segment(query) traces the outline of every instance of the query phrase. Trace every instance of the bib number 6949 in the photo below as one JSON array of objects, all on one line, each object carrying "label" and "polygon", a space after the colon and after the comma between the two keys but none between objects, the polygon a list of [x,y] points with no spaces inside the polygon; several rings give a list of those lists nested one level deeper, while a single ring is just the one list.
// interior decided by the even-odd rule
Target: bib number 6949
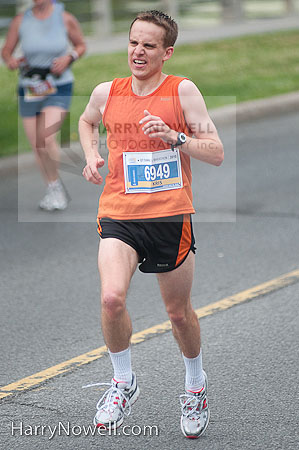
[{"label": "bib number 6949", "polygon": [[157,178],[161,179],[165,179],[169,178],[170,174],[170,168],[168,164],[158,164],[160,165],[145,166],[144,173],[145,179],[148,181],[153,181],[157,179]]}]

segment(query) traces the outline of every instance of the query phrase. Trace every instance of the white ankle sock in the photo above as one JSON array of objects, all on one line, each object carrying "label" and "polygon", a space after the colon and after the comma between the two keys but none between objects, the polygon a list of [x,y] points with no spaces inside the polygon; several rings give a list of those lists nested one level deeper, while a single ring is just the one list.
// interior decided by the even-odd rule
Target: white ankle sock
[{"label": "white ankle sock", "polygon": [[132,379],[131,354],[131,350],[130,347],[120,352],[112,353],[109,349],[109,353],[113,367],[114,371],[114,379],[128,383],[130,386]]},{"label": "white ankle sock", "polygon": [[59,187],[61,186],[61,183],[59,178],[55,179],[57,180],[48,183],[48,185],[50,188]]},{"label": "white ankle sock", "polygon": [[192,391],[196,392],[201,390],[204,385],[204,378],[202,366],[202,350],[196,358],[188,358],[183,355],[182,354],[186,369],[185,387],[186,391]]}]

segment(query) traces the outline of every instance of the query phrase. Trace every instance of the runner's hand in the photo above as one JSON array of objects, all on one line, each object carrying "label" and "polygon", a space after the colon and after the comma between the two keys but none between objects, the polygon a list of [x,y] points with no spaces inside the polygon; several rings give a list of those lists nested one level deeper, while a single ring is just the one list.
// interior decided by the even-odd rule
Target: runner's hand
[{"label": "runner's hand", "polygon": [[70,55],[65,55],[54,59],[52,64],[51,67],[51,72],[55,75],[60,75],[67,69],[70,64]]},{"label": "runner's hand", "polygon": [[99,173],[98,169],[102,167],[105,163],[104,159],[99,156],[100,157],[95,157],[87,160],[87,163],[82,173],[85,179],[90,182],[94,184],[98,185],[102,184],[103,180],[102,176]]},{"label": "runner's hand", "polygon": [[148,110],[144,110],[145,117],[140,120],[139,124],[145,124],[142,128],[143,132],[151,138],[159,138],[166,142],[170,144],[175,144],[177,140],[177,132],[171,129],[160,117],[152,115]]},{"label": "runner's hand", "polygon": [[11,57],[7,60],[6,64],[7,66],[10,70],[15,70],[19,68],[21,61],[22,63],[22,58],[18,58]]}]

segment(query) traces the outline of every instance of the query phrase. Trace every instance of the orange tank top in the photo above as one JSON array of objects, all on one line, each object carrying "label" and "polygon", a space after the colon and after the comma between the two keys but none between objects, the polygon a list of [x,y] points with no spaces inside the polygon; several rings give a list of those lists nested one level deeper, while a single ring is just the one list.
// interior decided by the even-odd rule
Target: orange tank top
[{"label": "orange tank top", "polygon": [[178,94],[178,85],[186,78],[168,75],[159,87],[151,94],[144,96],[138,96],[133,93],[131,85],[133,77],[115,79],[112,84],[102,120],[107,132],[107,145],[109,150],[108,163],[109,172],[106,178],[104,189],[99,201],[98,218],[107,217],[118,220],[126,220],[164,217],[195,212],[192,205],[192,201],[190,157],[184,153],[180,151],[183,187],[177,189],[148,193],[126,193],[123,160],[123,152],[146,152],[170,149],[170,145],[158,138],[150,138],[143,133],[142,126],[138,123],[144,116],[144,109],[148,110],[153,115],[158,116],[174,130],[190,135],[185,121]]}]

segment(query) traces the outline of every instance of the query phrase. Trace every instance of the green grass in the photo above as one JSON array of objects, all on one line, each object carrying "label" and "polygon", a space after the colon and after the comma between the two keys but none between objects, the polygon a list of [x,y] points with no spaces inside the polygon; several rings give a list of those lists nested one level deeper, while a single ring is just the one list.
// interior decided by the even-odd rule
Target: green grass
[{"label": "green grass", "polygon": [[[267,97],[298,90],[299,65],[298,48],[299,30],[294,31],[273,33],[200,44],[178,46],[172,59],[165,64],[164,72],[187,76],[199,87],[206,100],[207,106],[211,108],[232,102],[234,96],[237,102]],[[74,71],[76,80],[75,91],[71,112],[71,136],[73,140],[78,140],[77,125],[78,119],[83,110],[94,87],[101,82],[129,75],[126,52],[116,54],[91,56],[83,59],[74,64]],[[1,127],[0,132],[0,156],[17,153],[18,145],[18,124],[16,90],[17,74],[9,72],[3,65],[0,69],[0,83],[1,87],[0,102]],[[20,132],[19,148],[26,150],[25,138]]]}]

